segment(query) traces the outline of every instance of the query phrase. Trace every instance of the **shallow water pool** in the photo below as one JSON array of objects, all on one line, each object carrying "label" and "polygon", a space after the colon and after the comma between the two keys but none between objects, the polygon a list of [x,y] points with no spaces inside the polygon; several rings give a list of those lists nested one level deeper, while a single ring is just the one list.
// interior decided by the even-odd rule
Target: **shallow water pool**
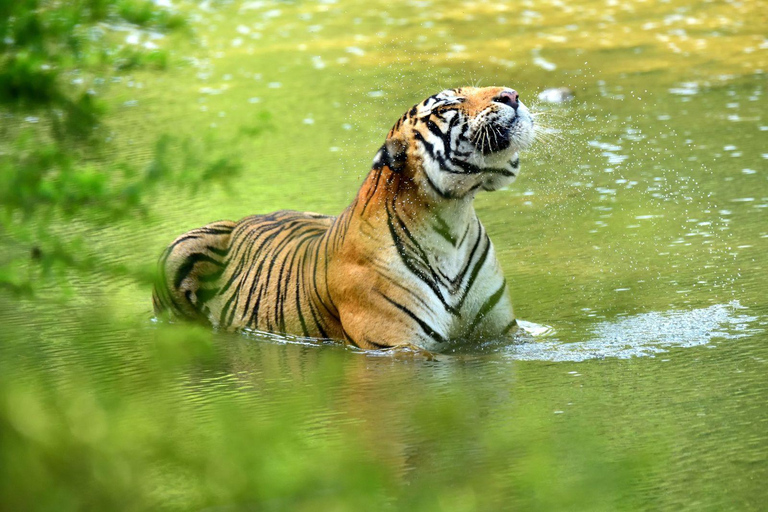
[{"label": "shallow water pool", "polygon": [[[95,225],[81,218],[55,224],[56,232],[84,240],[82,251],[102,263],[67,274],[65,285],[43,286],[33,299],[0,294],[0,476],[0,509],[395,509],[760,510],[768,498],[764,482],[768,476],[768,304],[763,286],[768,282],[768,122],[765,105],[768,46],[763,2],[673,2],[585,2],[576,7],[562,2],[202,2],[177,5],[192,18],[188,39],[126,31],[124,44],[152,44],[169,50],[173,63],[168,70],[125,72],[94,89],[110,104],[107,166],[124,158],[140,167],[152,162],[156,140],[166,133],[169,154],[233,154],[243,165],[239,176],[196,190],[160,189],[148,215]],[[545,130],[521,159],[521,176],[509,189],[478,196],[475,206],[496,247],[527,342],[429,358],[409,353],[365,353],[340,346],[260,333],[233,335],[151,321],[150,287],[145,280],[162,248],[178,234],[211,221],[288,208],[337,214],[350,202],[392,123],[413,104],[439,89],[469,84],[514,86]],[[537,100],[540,91],[568,86],[575,97],[561,104]],[[26,244],[0,234],[8,255],[30,250]]]}]

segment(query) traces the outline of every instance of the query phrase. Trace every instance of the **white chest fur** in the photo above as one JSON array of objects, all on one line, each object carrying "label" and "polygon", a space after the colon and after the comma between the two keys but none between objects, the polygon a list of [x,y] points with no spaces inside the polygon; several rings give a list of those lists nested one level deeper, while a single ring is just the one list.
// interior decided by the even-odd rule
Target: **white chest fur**
[{"label": "white chest fur", "polygon": [[418,344],[428,349],[438,349],[446,341],[491,336],[502,331],[513,319],[512,311],[506,293],[504,276],[497,262],[492,244],[484,228],[470,207],[436,214],[412,233],[414,244],[400,249],[395,265],[414,296],[418,299],[413,304],[421,318],[430,325],[438,336],[425,336]]}]

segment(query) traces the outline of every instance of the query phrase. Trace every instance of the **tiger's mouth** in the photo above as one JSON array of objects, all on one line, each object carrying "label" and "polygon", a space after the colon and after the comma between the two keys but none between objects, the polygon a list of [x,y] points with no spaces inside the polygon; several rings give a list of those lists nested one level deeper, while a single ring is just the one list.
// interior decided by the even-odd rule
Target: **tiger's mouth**
[{"label": "tiger's mouth", "polygon": [[512,143],[512,124],[508,125],[499,123],[490,125],[486,129],[486,133],[487,141],[481,141],[481,147],[479,148],[484,155],[494,153],[508,149]]},{"label": "tiger's mouth", "polygon": [[516,109],[507,108],[484,115],[482,121],[471,138],[474,145],[483,156],[489,156],[497,154],[509,154],[510,158],[516,153],[528,147],[533,141],[534,134],[532,117],[526,107],[521,102]]}]

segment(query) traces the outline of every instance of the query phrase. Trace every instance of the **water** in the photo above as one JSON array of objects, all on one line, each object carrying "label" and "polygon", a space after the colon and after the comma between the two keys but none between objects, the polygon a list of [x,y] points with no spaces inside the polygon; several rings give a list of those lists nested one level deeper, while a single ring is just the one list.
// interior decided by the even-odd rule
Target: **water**
[{"label": "water", "polygon": [[[513,358],[525,360],[582,361],[589,359],[651,357],[666,353],[675,347],[692,347],[706,345],[715,341],[734,340],[764,333],[764,329],[757,327],[757,317],[738,313],[743,309],[737,301],[728,304],[687,311],[670,311],[662,313],[655,312],[626,316],[594,324],[590,338],[585,341],[570,342],[552,341],[535,341],[507,348],[505,352]],[[523,328],[535,334],[539,332],[547,333],[548,329],[532,324],[523,323]]]},{"label": "water", "polygon": [[[74,276],[64,305],[54,289],[22,301],[1,295],[0,397],[4,476],[0,488],[6,503],[21,508],[171,508],[175,509],[306,508],[482,509],[513,505],[527,509],[759,510],[768,497],[768,413],[768,309],[763,286],[768,280],[768,161],[765,95],[768,48],[762,2],[614,2],[495,4],[340,2],[265,2],[182,4],[193,18],[193,43],[136,32],[118,32],[129,43],[170,49],[178,62],[165,72],[138,71],[116,77],[95,90],[113,106],[107,120],[114,157],[145,164],[160,133],[172,133],[171,148],[181,152],[185,140],[207,152],[239,158],[244,172],[229,183],[195,191],[159,190],[151,215],[95,228],[84,222],[63,223],[58,230],[87,238],[86,248],[123,273],[94,268]],[[149,287],[132,274],[149,272],[162,248],[179,233],[214,220],[286,208],[336,214],[351,201],[390,125],[411,105],[442,88],[478,83],[514,86],[545,128],[538,143],[522,156],[521,177],[509,189],[477,197],[476,208],[495,246],[528,342],[429,358],[413,353],[366,353],[338,346],[258,333],[227,335],[196,327],[152,323]],[[568,86],[574,99],[555,105],[536,99],[541,90]]]}]

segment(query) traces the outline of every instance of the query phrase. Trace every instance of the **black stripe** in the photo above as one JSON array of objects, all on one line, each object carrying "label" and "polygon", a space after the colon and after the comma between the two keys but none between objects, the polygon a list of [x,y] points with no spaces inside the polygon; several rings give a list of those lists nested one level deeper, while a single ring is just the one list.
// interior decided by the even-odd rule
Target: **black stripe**
[{"label": "black stripe", "polygon": [[453,237],[451,233],[450,228],[444,219],[438,215],[435,216],[436,223],[433,227],[434,231],[447,241],[453,246],[456,247],[457,240]]},{"label": "black stripe", "polygon": [[[254,261],[251,264],[251,270],[254,263],[258,262],[258,267],[254,276],[252,272],[254,284],[249,291],[243,311],[242,317],[245,318],[250,308],[250,304],[256,289],[255,285],[261,281],[261,275],[264,268],[264,263],[270,261],[267,275],[265,279],[267,284],[269,281],[269,275],[276,260],[275,250],[280,248],[275,248],[273,243],[266,247],[267,242],[271,242],[284,231],[285,224],[274,224],[278,229],[274,232],[266,236],[262,242],[256,249],[253,260],[250,259],[251,248],[255,246],[255,243],[249,247],[242,261],[239,263],[237,271],[243,267],[247,262]],[[259,287],[260,294],[257,297],[257,308],[264,286]],[[235,273],[224,288],[228,288],[229,284],[235,279],[236,275]],[[263,247],[269,254],[261,255]],[[249,323],[255,318],[255,311],[251,316]]]},{"label": "black stripe", "polygon": [[370,190],[368,195],[365,199],[362,210],[360,213],[360,216],[364,215],[365,212],[370,202],[373,198],[378,188],[381,178],[382,171],[380,170],[383,168],[376,168],[374,167],[373,171],[377,172],[376,173],[374,186]]},{"label": "black stripe", "polygon": [[218,271],[207,274],[202,276],[198,276],[197,279],[198,283],[213,283],[217,281],[223,274],[225,270],[225,268],[223,265]]},{"label": "black stripe", "polygon": [[[276,322],[280,328],[281,332],[285,332],[285,313],[284,308],[289,286],[293,276],[293,269],[297,254],[300,252],[302,245],[308,241],[313,240],[317,233],[310,232],[303,234],[302,238],[296,240],[292,240],[293,243],[288,247],[286,247],[286,251],[290,251],[290,262],[287,254],[284,258],[277,280],[277,285],[275,310]],[[283,293],[281,296],[280,289],[283,283],[286,283],[283,287]],[[288,272],[284,275],[284,272],[287,264],[288,266]],[[297,289],[298,287],[298,278],[297,280]]]},{"label": "black stripe", "polygon": [[426,122],[427,127],[431,133],[442,140],[444,140],[445,135],[443,132],[436,123],[435,123],[430,119],[429,118]]},{"label": "black stripe", "polygon": [[516,319],[513,319],[503,330],[502,328],[501,335],[503,336],[509,333],[509,332],[513,327],[517,325],[517,323]]},{"label": "black stripe", "polygon": [[[242,234],[242,238],[239,238],[238,234],[233,235],[233,241],[238,241],[234,247],[235,251],[230,256],[225,263],[228,267],[234,258],[236,258],[237,264],[231,275],[229,281],[222,286],[222,293],[225,293],[242,272],[247,262],[251,261],[250,254],[254,251],[258,255],[268,242],[275,238],[279,234],[280,224],[270,222],[266,222],[262,225],[257,225],[254,229],[249,230]],[[258,246],[257,244],[261,236],[271,229],[275,229],[275,231],[263,237]],[[245,254],[240,255],[240,249],[245,245]],[[253,228],[254,226],[248,225]]]},{"label": "black stripe", "polygon": [[473,268],[461,298],[459,302],[459,307],[460,309],[466,299],[481,268],[484,264],[486,260],[491,246],[490,241],[487,236],[485,236],[486,244],[485,249],[477,261]]},{"label": "black stripe", "polygon": [[229,251],[229,247],[228,247],[221,249],[218,248],[213,246],[206,246],[206,250],[207,250],[212,253],[218,255],[216,256],[226,257]]},{"label": "black stripe", "polygon": [[462,267],[462,268],[452,280],[446,276],[445,277],[452,289],[452,293],[456,293],[463,282],[465,276],[472,262],[475,253],[482,239],[483,232],[482,231],[482,227],[478,218],[476,216],[476,220],[478,225],[478,235],[473,246]]},{"label": "black stripe", "polygon": [[414,135],[415,139],[422,143],[425,149],[433,158],[437,159],[434,148],[434,144],[428,142],[422,134],[418,131],[414,131]]},{"label": "black stripe", "polygon": [[342,326],[342,332],[345,339],[347,341],[353,345],[354,346],[360,348],[359,344],[345,331]]},{"label": "black stripe", "polygon": [[376,290],[385,300],[407,315],[417,323],[424,333],[439,343],[444,343],[446,339],[425,322],[404,306],[392,300],[378,290]]},{"label": "black stripe", "polygon": [[471,335],[480,322],[497,304],[503,296],[506,288],[506,280],[503,280],[501,287],[488,298],[479,309],[468,330],[468,334]]},{"label": "black stripe", "polygon": [[391,346],[378,343],[371,340],[366,337],[363,337],[363,341],[368,344],[373,346],[376,350],[388,349]]},{"label": "black stripe", "polygon": [[438,187],[432,180],[428,173],[425,170],[424,174],[427,178],[427,182],[430,186],[441,198],[446,199],[455,199],[457,198],[453,193],[445,192]]},{"label": "black stripe", "polygon": [[187,276],[198,262],[204,262],[211,263],[217,266],[222,266],[221,262],[203,253],[193,253],[186,258],[183,264],[179,266],[174,277],[174,287],[178,288]]},{"label": "black stripe", "polygon": [[[439,288],[434,270],[429,265],[426,253],[423,250],[407,228],[404,222],[397,214],[388,208],[387,211],[387,221],[391,237],[397,250],[401,260],[408,270],[424,282],[433,292],[444,306],[446,310],[456,315],[459,312],[448,304]],[[417,251],[418,257],[415,257],[409,253],[404,243],[403,238],[399,235],[393,222],[393,218],[397,219],[400,228]]]},{"label": "black stripe", "polygon": [[459,241],[457,245],[457,247],[459,247],[464,244],[463,243],[465,240],[470,230],[472,224],[468,223],[464,233]]},{"label": "black stripe", "polygon": [[[446,154],[450,153],[451,147],[451,137],[450,124],[447,132],[443,132],[437,124],[430,119],[426,124],[431,133],[442,141],[444,147],[444,151]],[[437,118],[443,123],[447,122],[442,117],[434,113],[433,112],[433,116]]]},{"label": "black stripe", "polygon": [[220,316],[219,326],[223,328],[227,328],[231,325],[235,315],[240,298],[240,291],[243,284],[242,278],[237,284],[237,285],[222,309]]},{"label": "black stripe", "polygon": [[198,304],[203,304],[209,301],[213,297],[217,294],[218,290],[217,288],[197,288],[196,295]]},{"label": "black stripe", "polygon": [[191,232],[178,238],[172,242],[168,248],[168,254],[177,246],[183,242],[188,240],[192,240],[202,238],[194,233],[195,232]]},{"label": "black stripe", "polygon": [[[451,163],[461,169],[466,174],[479,174],[483,173],[492,174],[498,174],[509,177],[510,176],[516,176],[515,172],[500,168],[482,168],[464,161],[452,158]],[[461,174],[446,167],[446,171],[456,174]]]},{"label": "black stripe", "polygon": [[[414,138],[423,144],[425,149],[429,154],[431,158],[437,162],[441,171],[459,175],[470,174],[478,174],[485,171],[485,170],[471,164],[458,160],[452,159],[447,159],[441,154],[435,151],[434,145],[426,140],[420,132],[414,132]],[[439,194],[445,198],[453,199],[460,197],[450,193],[441,191],[432,180],[428,173],[425,172],[428,182]],[[487,169],[492,173],[499,171],[495,169]],[[448,141],[448,148],[450,148],[450,141]],[[451,168],[454,166],[458,167],[458,169]],[[447,144],[444,141],[444,146]]]},{"label": "black stripe", "polygon": [[[400,283],[397,279],[390,276],[380,269],[384,266],[371,261],[370,263],[378,275],[392,285],[398,288],[409,295],[413,299],[418,302],[423,309],[430,310],[432,313],[432,309],[422,297],[415,293],[413,288]],[[385,266],[384,270],[388,270]]]},{"label": "black stripe", "polygon": [[196,233],[200,233],[214,235],[226,235],[231,234],[234,228],[230,227],[221,229],[221,228],[204,227],[193,231]]},{"label": "black stripe", "polygon": [[[304,291],[304,282],[302,279],[298,279],[296,287],[296,306],[297,312],[304,336],[310,337],[306,324],[302,310],[301,292]],[[305,251],[300,262],[299,261],[300,268],[304,268],[304,264],[306,260],[307,252]]]},{"label": "black stripe", "polygon": [[316,295],[319,302],[326,311],[330,315],[338,320],[338,310],[333,302],[329,285],[328,270],[330,258],[328,251],[328,239],[326,238],[322,241],[324,248],[324,255],[325,259],[324,272],[324,281],[326,296],[331,303],[330,308],[325,302],[320,294],[320,288],[317,283],[319,262],[319,243],[315,247],[315,259],[312,272],[312,277],[313,287],[316,291]]},{"label": "black stripe", "polygon": [[329,337],[318,319],[315,309],[311,300],[308,303],[312,317],[320,334],[322,338],[329,338]]}]

